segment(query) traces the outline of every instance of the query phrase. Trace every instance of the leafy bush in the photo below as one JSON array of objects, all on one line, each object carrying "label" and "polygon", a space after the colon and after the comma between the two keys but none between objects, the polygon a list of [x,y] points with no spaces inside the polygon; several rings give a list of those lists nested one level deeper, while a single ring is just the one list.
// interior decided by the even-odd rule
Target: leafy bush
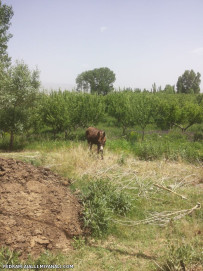
[{"label": "leafy bush", "polygon": [[177,160],[180,158],[185,161],[192,163],[196,162],[201,161],[203,160],[202,146],[201,143],[197,142],[196,142],[192,144],[183,143],[181,144],[172,144],[172,146],[169,151],[170,159]]},{"label": "leafy bush", "polygon": [[134,143],[134,142],[138,141],[138,135],[135,131],[131,131],[131,132],[127,134],[126,139],[130,142]]},{"label": "leafy bush", "polygon": [[163,155],[166,150],[167,146],[163,145],[165,144],[160,144],[159,142],[147,141],[148,142],[143,142],[139,144],[134,147],[134,150],[137,156],[142,160],[151,160],[160,159]]},{"label": "leafy bush", "polygon": [[118,214],[121,215],[125,215],[131,208],[131,202],[129,197],[121,191],[117,191],[115,186],[105,180],[100,180],[96,181],[91,181],[88,187],[86,192],[83,197],[82,200],[84,207],[84,226],[90,229],[94,237],[100,237],[108,233],[112,225],[111,219],[112,215]]}]

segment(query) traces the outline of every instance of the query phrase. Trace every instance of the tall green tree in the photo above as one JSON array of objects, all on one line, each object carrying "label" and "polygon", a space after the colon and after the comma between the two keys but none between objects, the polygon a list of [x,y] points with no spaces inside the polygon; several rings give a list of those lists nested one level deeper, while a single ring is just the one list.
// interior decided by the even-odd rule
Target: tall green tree
[{"label": "tall green tree", "polygon": [[113,90],[113,83],[115,82],[116,78],[114,73],[109,68],[105,67],[103,68],[102,68],[86,71],[82,73],[76,78],[77,90],[77,91],[81,92],[85,92],[93,94],[95,93],[103,95],[107,94]]},{"label": "tall green tree", "polygon": [[183,131],[181,132],[185,132],[188,128],[197,123],[202,123],[203,121],[203,107],[201,104],[199,105],[195,103],[190,102],[186,102],[181,108],[180,115],[179,124],[175,123],[174,125],[178,127]]},{"label": "tall green tree", "polygon": [[8,31],[9,28],[11,24],[10,22],[13,15],[13,12],[12,7],[5,4],[2,4],[2,1],[0,0],[0,69],[3,69],[4,66],[8,67],[10,60],[7,53],[7,44],[9,40],[12,36]]},{"label": "tall green tree", "polygon": [[85,128],[89,126],[93,126],[103,119],[105,111],[105,106],[104,102],[103,97],[100,96],[96,94],[92,95],[84,94],[80,94],[79,96],[80,100],[78,103],[77,111],[79,119],[79,120],[78,124],[81,125],[79,126]]},{"label": "tall green tree", "polygon": [[157,127],[161,128],[163,130],[167,130],[172,128],[175,124],[178,125],[179,125],[180,121],[181,110],[180,106],[178,102],[177,95],[163,94],[161,96],[157,96],[156,102],[155,104],[155,108],[153,111],[153,117],[155,124],[156,122]]},{"label": "tall green tree", "polygon": [[29,118],[31,114],[31,110],[35,103],[37,96],[40,84],[39,79],[39,73],[38,69],[31,71],[28,67],[24,62],[16,62],[16,64],[10,67],[3,82],[2,86],[0,89],[0,126],[3,131],[10,133],[10,148],[12,151],[13,145],[14,135],[20,131],[22,132],[26,129],[29,122]]},{"label": "tall green tree", "polygon": [[133,111],[132,116],[133,114],[133,121],[134,125],[138,125],[141,127],[142,131],[142,140],[144,140],[145,130],[146,126],[151,123],[153,122],[153,118],[154,106],[155,105],[154,100],[154,94],[153,96],[149,94],[145,93],[140,93],[142,94],[136,94],[132,95],[131,100],[131,106]]},{"label": "tall green tree", "polygon": [[200,85],[201,81],[200,79],[201,75],[198,71],[197,74],[192,70],[186,70],[183,75],[178,78],[177,85],[177,93],[193,94],[191,93],[198,94],[200,91]]},{"label": "tall green tree", "polygon": [[156,83],[153,83],[152,86],[151,91],[152,93],[156,93],[157,92],[157,88]]},{"label": "tall green tree", "polygon": [[42,97],[40,104],[40,114],[43,124],[51,128],[53,132],[54,139],[56,139],[56,134],[59,132],[64,132],[70,125],[70,118],[68,110],[68,107],[66,103],[62,92],[60,90],[59,92],[53,91],[48,95],[44,94]]},{"label": "tall green tree", "polygon": [[175,86],[170,86],[172,85],[167,84],[164,89],[163,92],[167,94],[175,94]]},{"label": "tall green tree", "polygon": [[118,92],[110,93],[106,98],[107,108],[108,114],[116,119],[116,124],[118,127],[122,127],[123,135],[127,134],[126,133],[127,128],[131,127],[133,126],[132,117],[132,112],[131,97],[132,97],[134,93],[131,94],[130,92],[126,91],[124,92]]}]

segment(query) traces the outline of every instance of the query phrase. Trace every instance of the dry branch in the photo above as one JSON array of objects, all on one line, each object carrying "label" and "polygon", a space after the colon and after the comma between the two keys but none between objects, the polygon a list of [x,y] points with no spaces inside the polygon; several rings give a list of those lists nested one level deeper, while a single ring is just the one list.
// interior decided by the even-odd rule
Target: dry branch
[{"label": "dry branch", "polygon": [[165,211],[160,213],[156,213],[145,219],[137,221],[129,220],[115,220],[117,219],[111,220],[115,223],[120,224],[126,226],[136,226],[142,224],[155,224],[160,226],[164,226],[165,225],[171,221],[178,220],[187,215],[191,214],[194,210],[198,209],[202,208],[201,207],[200,203],[197,203],[193,208],[184,210],[174,211],[176,212],[170,211],[169,212]]},{"label": "dry branch", "polygon": [[157,187],[165,190],[175,194],[175,195],[179,196],[183,199],[188,199],[186,197],[170,189],[158,184],[154,183],[152,184]]}]

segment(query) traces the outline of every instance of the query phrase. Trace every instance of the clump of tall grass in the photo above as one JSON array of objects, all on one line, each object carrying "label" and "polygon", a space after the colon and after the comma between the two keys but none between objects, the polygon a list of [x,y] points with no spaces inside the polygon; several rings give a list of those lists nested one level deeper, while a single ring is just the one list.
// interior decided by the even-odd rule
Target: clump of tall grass
[{"label": "clump of tall grass", "polygon": [[202,142],[203,140],[203,131],[197,131],[199,132],[195,132],[194,135],[193,140],[196,141]]},{"label": "clump of tall grass", "polygon": [[26,150],[34,150],[50,152],[50,151],[54,151],[67,148],[71,146],[71,142],[70,141],[58,140],[43,140],[39,141],[35,141],[27,143],[24,148]]},{"label": "clump of tall grass", "polygon": [[128,141],[128,138],[126,139],[113,140],[107,143],[107,147],[111,150],[115,151],[119,153],[123,152],[128,153],[133,153],[137,157],[142,160],[150,161],[155,160],[163,159],[163,158],[174,161],[178,161],[180,160],[190,162],[190,163],[203,161],[203,144],[200,142],[192,142],[185,139],[186,137],[179,134],[171,134],[173,135],[158,136],[154,136],[151,138],[147,137],[144,141],[134,141],[132,136]]},{"label": "clump of tall grass", "polygon": [[0,263],[2,266],[5,265],[18,265],[19,263],[19,257],[20,253],[17,252],[9,249],[10,248],[4,247],[2,246],[0,249]]},{"label": "clump of tall grass", "polygon": [[142,143],[136,144],[133,147],[134,152],[136,156],[143,160],[153,160],[165,158],[165,159],[177,161],[181,160],[183,161],[192,162],[190,163],[196,162],[203,161],[203,147],[201,143],[197,142],[193,143],[193,142],[188,143],[184,142],[183,143],[169,142],[162,142],[164,141],[157,142],[147,141]]},{"label": "clump of tall grass", "polygon": [[165,271],[178,270],[200,270],[199,268],[202,266],[203,262],[202,254],[200,249],[200,241],[197,247],[195,244],[191,244],[184,243],[176,244],[172,243],[169,241],[166,248],[164,255],[162,257],[161,261],[157,266],[157,270],[161,271],[161,270]]}]

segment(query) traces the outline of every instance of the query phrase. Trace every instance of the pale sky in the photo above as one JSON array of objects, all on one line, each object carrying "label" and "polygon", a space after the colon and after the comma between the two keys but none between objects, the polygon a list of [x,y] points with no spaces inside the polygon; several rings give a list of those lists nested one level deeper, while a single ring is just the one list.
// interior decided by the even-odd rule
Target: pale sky
[{"label": "pale sky", "polygon": [[179,76],[186,70],[193,70],[201,73],[201,93],[203,90],[203,0],[2,0],[2,2],[13,7],[14,15],[12,19],[12,25],[9,30],[13,35],[8,44],[8,52],[13,61],[22,59],[32,69],[37,66],[40,71],[40,78],[43,86],[57,89],[58,87],[70,89],[76,85],[75,80],[78,74],[96,68],[107,67],[113,71],[116,75],[115,87],[145,88],[150,90],[153,83],[164,88],[166,84],[176,85]]}]

